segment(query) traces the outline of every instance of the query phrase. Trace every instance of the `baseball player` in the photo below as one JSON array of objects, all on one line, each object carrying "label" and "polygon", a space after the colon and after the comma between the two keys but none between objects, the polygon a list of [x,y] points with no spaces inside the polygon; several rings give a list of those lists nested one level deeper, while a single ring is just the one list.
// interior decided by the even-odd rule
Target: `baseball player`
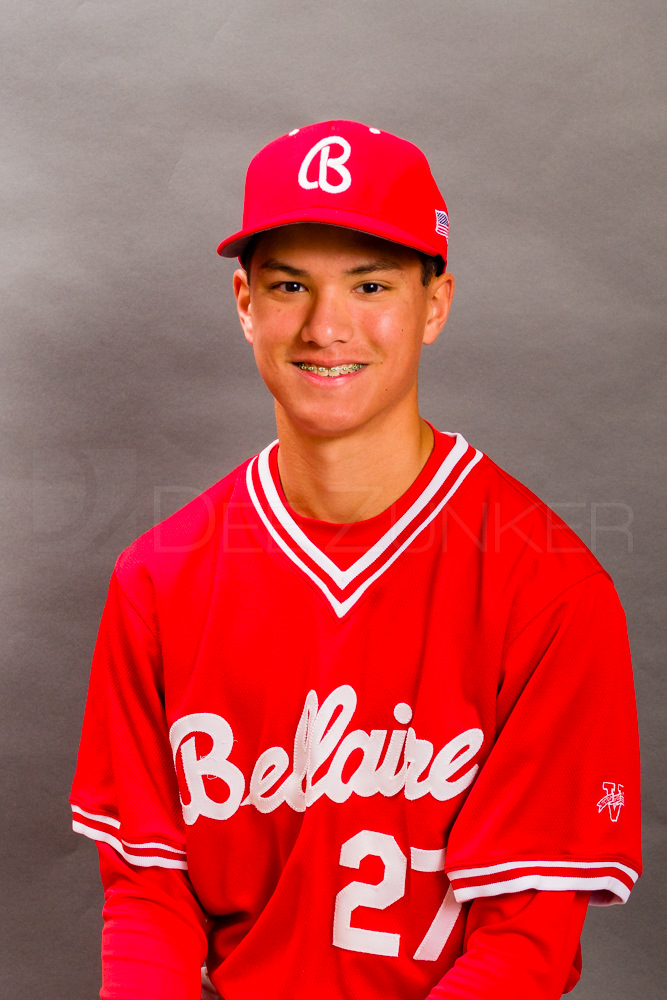
[{"label": "baseball player", "polygon": [[455,281],[446,269],[449,215],[422,152],[403,139],[359,123],[336,120],[293,130],[260,150],[248,169],[242,229],[222,241],[220,255],[242,259],[233,282],[242,329],[275,402],[278,439],[131,546],[117,561],[97,642],[72,801],[74,828],[97,841],[105,890],[102,997],[108,1000],[198,1000],[202,966],[223,1000],[428,1000],[551,1000],[572,989],[581,972],[579,937],[587,905],[625,902],[640,871],[638,753],[632,680],[623,614],[609,576],[556,514],[458,434],[437,431],[418,413],[417,372],[422,346],[434,343],[448,316]]}]

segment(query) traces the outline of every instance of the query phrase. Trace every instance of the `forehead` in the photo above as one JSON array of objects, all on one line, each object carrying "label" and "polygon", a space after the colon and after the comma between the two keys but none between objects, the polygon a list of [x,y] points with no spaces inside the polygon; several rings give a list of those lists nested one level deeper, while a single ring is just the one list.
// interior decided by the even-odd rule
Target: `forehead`
[{"label": "forehead", "polygon": [[333,264],[338,260],[360,259],[381,261],[386,265],[390,263],[402,270],[419,269],[421,265],[417,251],[372,235],[347,228],[316,223],[302,223],[276,228],[260,234],[254,239],[252,246],[252,260],[259,266],[272,259],[306,262],[307,260]]}]

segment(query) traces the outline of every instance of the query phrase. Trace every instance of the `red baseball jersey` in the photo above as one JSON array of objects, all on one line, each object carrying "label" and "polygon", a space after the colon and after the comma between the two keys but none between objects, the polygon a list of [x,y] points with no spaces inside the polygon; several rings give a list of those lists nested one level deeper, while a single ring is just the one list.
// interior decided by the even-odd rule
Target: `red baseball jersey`
[{"label": "red baseball jersey", "polygon": [[209,967],[212,981],[226,1000],[256,1000],[271,995],[422,1000],[461,954],[465,909],[471,899],[528,889],[586,889],[595,903],[625,901],[640,870],[638,751],[633,689],[624,617],[608,575],[573,532],[537,498],[459,436],[436,433],[434,453],[409,491],[383,515],[352,525],[327,525],[294,515],[281,492],[274,444],[132,545],[118,560],[100,630],[72,799],[75,830],[111,845],[133,865],[185,869],[211,922]]}]

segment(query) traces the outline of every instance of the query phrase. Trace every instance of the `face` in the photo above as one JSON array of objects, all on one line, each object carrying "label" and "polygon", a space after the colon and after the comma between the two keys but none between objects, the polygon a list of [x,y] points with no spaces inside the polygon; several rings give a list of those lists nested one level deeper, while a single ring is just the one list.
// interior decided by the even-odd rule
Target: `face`
[{"label": "face", "polygon": [[421,261],[411,249],[351,230],[316,224],[299,224],[276,229],[259,236],[254,249],[249,278],[242,269],[234,274],[234,286],[242,329],[253,349],[260,374],[275,398],[279,433],[287,420],[295,430],[320,437],[346,436],[374,422],[414,419],[417,412],[417,374],[422,345],[434,342],[448,315],[454,283],[449,273],[432,279],[426,288],[422,281]]}]

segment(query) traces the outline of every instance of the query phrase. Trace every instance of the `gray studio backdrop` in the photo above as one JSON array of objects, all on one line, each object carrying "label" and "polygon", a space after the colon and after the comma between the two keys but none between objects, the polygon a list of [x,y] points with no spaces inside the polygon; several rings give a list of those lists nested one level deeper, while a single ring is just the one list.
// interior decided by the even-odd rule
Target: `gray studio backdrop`
[{"label": "gray studio backdrop", "polygon": [[267,443],[274,434],[271,402],[259,382],[231,306],[231,264],[215,257],[216,242],[239,224],[245,164],[260,145],[291,128],[329,117],[352,117],[410,138],[426,150],[451,209],[451,267],[458,282],[452,317],[441,340],[426,352],[422,378],[423,412],[440,428],[460,431],[565,515],[614,576],[627,611],[634,654],[644,749],[647,872],[627,906],[591,912],[585,935],[581,1000],[657,1000],[664,996],[664,809],[662,635],[664,588],[663,366],[664,204],[660,187],[665,159],[665,6],[662,0],[418,0],[340,0],[334,3],[207,0],[1,0],[2,21],[2,271],[5,564],[6,653],[1,673],[3,846],[0,996],[84,1000],[98,995],[100,898],[93,845],[71,833],[67,806],[94,638],[114,558],[127,543]]}]

